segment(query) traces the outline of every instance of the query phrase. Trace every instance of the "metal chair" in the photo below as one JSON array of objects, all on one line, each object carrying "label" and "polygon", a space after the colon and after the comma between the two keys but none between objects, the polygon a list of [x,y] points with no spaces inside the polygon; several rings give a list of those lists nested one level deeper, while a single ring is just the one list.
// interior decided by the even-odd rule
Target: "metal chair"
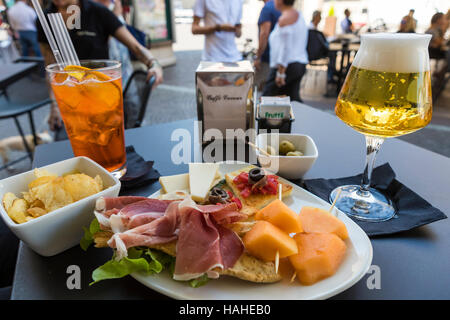
[{"label": "metal chair", "polygon": [[135,70],[132,74],[126,84],[123,92],[124,110],[124,121],[126,129],[140,127],[142,124],[143,120],[151,93],[153,84],[156,80],[154,76],[147,83],[147,73],[142,70]]},{"label": "metal chair", "polygon": [[37,144],[37,138],[33,116],[32,111],[51,103],[51,99],[45,99],[35,103],[26,104],[22,103],[17,103],[10,101],[7,97],[3,96],[4,97],[0,97],[0,120],[4,119],[13,118],[13,119],[23,141],[27,155],[18,159],[3,165],[0,169],[1,170],[5,169],[7,166],[21,161],[28,157],[32,162],[33,158],[32,146],[30,146],[26,140],[24,131],[18,119],[19,116],[26,114],[28,115],[29,122],[33,137],[33,142],[35,147]]}]

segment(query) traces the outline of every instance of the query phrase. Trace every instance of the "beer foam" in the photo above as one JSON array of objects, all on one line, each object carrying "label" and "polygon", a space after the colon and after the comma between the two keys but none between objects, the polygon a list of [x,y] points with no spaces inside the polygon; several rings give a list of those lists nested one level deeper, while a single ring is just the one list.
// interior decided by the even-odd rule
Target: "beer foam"
[{"label": "beer foam", "polygon": [[429,71],[430,69],[428,50],[428,45],[432,35],[424,34],[383,33],[376,33],[374,34],[365,34],[361,35],[361,46],[357,53],[353,62],[353,66],[364,69],[381,72],[395,72],[408,73]]}]

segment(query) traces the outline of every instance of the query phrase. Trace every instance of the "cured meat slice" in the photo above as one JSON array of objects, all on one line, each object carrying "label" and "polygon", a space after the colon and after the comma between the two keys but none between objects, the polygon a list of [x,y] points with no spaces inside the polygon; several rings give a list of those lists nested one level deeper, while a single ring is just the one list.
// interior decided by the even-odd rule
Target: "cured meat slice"
[{"label": "cured meat slice", "polygon": [[[127,256],[128,247],[147,246],[166,243],[177,240],[174,279],[179,280],[188,280],[196,278],[206,273],[211,277],[219,276],[215,269],[226,269],[232,267],[243,253],[244,249],[242,241],[235,232],[223,226],[224,225],[245,219],[247,215],[240,213],[235,203],[211,205],[197,205],[191,198],[186,198],[182,201],[168,201],[153,199],[138,200],[134,198],[126,201],[136,200],[121,208],[119,212],[109,217],[109,222],[114,235],[108,242],[109,246],[116,249],[116,259]],[[125,201],[113,201],[107,200],[108,204],[117,203],[122,206]],[[105,205],[110,211],[118,208],[112,208]],[[102,221],[108,217],[102,216]],[[95,215],[101,215],[97,211]]]},{"label": "cured meat slice", "polygon": [[168,207],[164,214],[160,217],[148,223],[123,232],[115,233],[113,237],[108,242],[109,246],[117,249],[117,256],[119,259],[127,255],[127,249],[131,247],[140,246],[146,246],[170,242],[177,239],[178,229],[179,224],[178,219],[178,202],[172,202]]},{"label": "cured meat slice", "polygon": [[101,197],[97,199],[96,204],[96,211],[103,212],[101,213],[108,211],[112,209],[119,209],[119,210],[128,205],[135,202],[144,200],[149,198],[144,197],[134,196],[122,196],[120,197]]},{"label": "cured meat slice", "polygon": [[209,272],[216,268],[225,269],[234,265],[244,251],[244,247],[240,238],[232,231],[220,225],[214,218],[214,213],[222,212],[223,215],[221,221],[229,221],[225,217],[225,211],[234,216],[233,206],[227,208],[228,205],[198,206],[186,199],[179,205],[181,216],[180,227],[177,244],[177,255],[173,279],[178,280],[188,280],[196,278],[205,273],[212,274]]}]

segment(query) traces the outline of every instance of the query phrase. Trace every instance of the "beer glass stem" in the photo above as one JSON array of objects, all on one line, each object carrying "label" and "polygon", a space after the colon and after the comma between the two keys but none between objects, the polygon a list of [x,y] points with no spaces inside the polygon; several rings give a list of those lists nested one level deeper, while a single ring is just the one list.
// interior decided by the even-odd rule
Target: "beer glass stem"
[{"label": "beer glass stem", "polygon": [[369,190],[371,182],[372,171],[375,163],[376,156],[383,142],[384,142],[384,138],[375,137],[373,136],[365,135],[366,143],[366,162],[364,171],[361,183],[361,187],[359,193],[362,196],[367,196],[370,194]]}]

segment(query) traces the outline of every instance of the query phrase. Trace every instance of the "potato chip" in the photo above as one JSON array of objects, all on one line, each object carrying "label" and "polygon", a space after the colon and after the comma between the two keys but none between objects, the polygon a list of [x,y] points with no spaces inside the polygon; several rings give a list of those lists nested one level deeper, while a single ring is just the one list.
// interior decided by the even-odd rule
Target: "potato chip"
[{"label": "potato chip", "polygon": [[100,176],[93,178],[85,174],[74,171],[67,173],[60,177],[43,169],[35,169],[34,173],[37,178],[28,184],[29,191],[22,192],[23,199],[18,198],[12,193],[6,193],[3,198],[3,205],[11,218],[18,223],[23,223],[65,206],[79,200],[99,192],[103,190],[103,182]]},{"label": "potato chip", "polygon": [[48,176],[53,177],[57,177],[57,175],[52,173],[51,173],[45,169],[34,168],[34,174],[36,177],[37,178]]},{"label": "potato chip", "polygon": [[31,189],[48,183],[52,181],[58,177],[52,176],[43,176],[34,180],[28,185],[29,189]]},{"label": "potato chip", "polygon": [[34,217],[38,217],[43,215],[47,213],[48,212],[44,209],[37,207],[30,207],[32,208],[28,208],[26,212],[30,215]]},{"label": "potato chip", "polygon": [[103,191],[104,186],[103,185],[103,181],[99,175],[96,175],[94,179],[95,181],[98,185],[101,191],[102,189]]},{"label": "potato chip", "polygon": [[65,189],[72,197],[74,201],[77,201],[84,198],[101,191],[101,187],[99,185],[96,180],[89,176],[84,174],[75,174],[69,175],[64,177],[64,185]]},{"label": "potato chip", "polygon": [[59,177],[54,179],[49,183],[43,184],[30,190],[30,194],[32,195],[33,199],[37,199],[41,201],[44,205],[46,210],[49,212],[57,209],[72,203],[75,201],[70,194],[70,193],[65,190],[65,185],[63,177]]},{"label": "potato chip", "polygon": [[26,217],[28,216],[27,212],[28,206],[27,202],[23,199],[15,199],[12,205],[7,212],[11,219],[20,224],[21,223],[27,222]]},{"label": "potato chip", "polygon": [[14,193],[8,192],[3,197],[3,205],[6,211],[8,211],[11,207],[13,204],[14,200],[18,199]]}]

